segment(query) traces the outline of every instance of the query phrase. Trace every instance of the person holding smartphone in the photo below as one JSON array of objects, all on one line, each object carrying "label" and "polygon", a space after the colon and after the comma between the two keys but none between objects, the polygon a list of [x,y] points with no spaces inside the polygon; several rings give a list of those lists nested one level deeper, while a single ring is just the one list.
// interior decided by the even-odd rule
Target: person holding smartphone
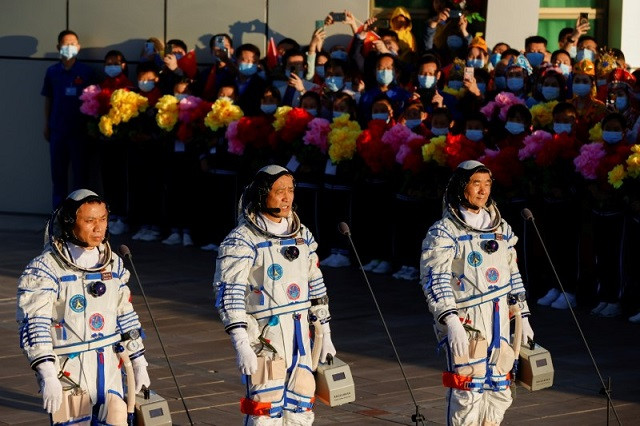
[{"label": "person holding smartphone", "polygon": [[224,32],[210,37],[209,44],[214,64],[201,75],[202,87],[199,91],[202,98],[208,101],[214,101],[221,86],[222,82],[230,77],[231,73],[236,71],[236,67],[232,59],[234,53],[233,42],[230,36]]}]

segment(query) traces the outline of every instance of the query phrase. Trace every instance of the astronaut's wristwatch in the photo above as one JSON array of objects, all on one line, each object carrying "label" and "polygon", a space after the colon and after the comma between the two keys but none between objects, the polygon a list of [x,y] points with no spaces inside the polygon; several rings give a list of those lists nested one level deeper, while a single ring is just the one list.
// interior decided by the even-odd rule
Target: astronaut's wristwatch
[{"label": "astronaut's wristwatch", "polygon": [[510,294],[507,296],[507,300],[509,305],[514,305],[520,302],[522,302],[526,301],[526,292],[519,292],[521,293],[514,294]]}]

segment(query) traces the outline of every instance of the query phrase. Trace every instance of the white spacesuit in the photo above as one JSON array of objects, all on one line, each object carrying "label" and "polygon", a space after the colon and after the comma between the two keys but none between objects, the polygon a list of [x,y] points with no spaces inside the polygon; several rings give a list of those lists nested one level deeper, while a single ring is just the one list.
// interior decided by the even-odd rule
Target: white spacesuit
[{"label": "white spacesuit", "polygon": [[310,231],[300,223],[298,216],[291,208],[293,200],[293,178],[287,169],[272,165],[261,169],[252,183],[245,189],[240,204],[241,208],[239,224],[220,245],[214,282],[216,305],[226,330],[230,334],[237,353],[238,366],[247,381],[247,396],[241,400],[241,410],[246,416],[246,424],[273,425],[312,425],[315,387],[309,322],[315,322],[316,334],[323,334],[319,359],[324,360],[327,353],[336,354],[330,337],[328,299],[322,274],[318,266],[317,245]]},{"label": "white spacesuit", "polygon": [[497,208],[490,197],[491,178],[490,171],[478,161],[467,161],[460,164],[449,182],[445,196],[445,209],[443,218],[431,226],[423,243],[421,261],[421,285],[434,318],[434,325],[439,345],[447,349],[447,371],[443,373],[443,383],[447,388],[447,422],[454,425],[499,425],[512,401],[509,388],[512,378],[511,373],[517,355],[510,345],[510,305],[518,308],[522,314],[522,335],[515,337],[526,340],[534,336],[528,321],[529,312],[525,299],[525,290],[517,265],[515,246],[517,239],[510,227],[501,217]]},{"label": "white spacesuit", "polygon": [[[89,190],[79,190],[70,194],[60,209],[55,211],[48,224],[44,252],[29,263],[19,279],[17,294],[17,315],[21,346],[33,369],[37,371],[45,408],[51,414],[53,424],[126,424],[127,418],[120,359],[117,352],[126,348],[134,367],[137,390],[149,383],[141,334],[141,325],[130,301],[130,292],[127,286],[129,273],[124,267],[122,259],[112,252],[107,240],[106,219],[107,212],[106,205],[99,196]],[[87,241],[77,226],[84,226],[95,240]],[[94,210],[84,217],[83,205]]]}]

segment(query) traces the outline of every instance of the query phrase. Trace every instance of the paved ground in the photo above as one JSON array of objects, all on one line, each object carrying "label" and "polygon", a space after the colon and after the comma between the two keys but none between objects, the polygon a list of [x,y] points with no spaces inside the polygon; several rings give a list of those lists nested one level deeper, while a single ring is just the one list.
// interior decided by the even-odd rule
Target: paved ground
[{"label": "paved ground", "polygon": [[[194,424],[225,425],[241,424],[238,402],[244,392],[236,372],[233,350],[213,308],[211,285],[215,257],[196,248],[168,247],[158,243],[131,242],[128,237],[113,239],[114,247],[127,242],[131,251]],[[333,338],[341,359],[350,364],[356,385],[357,402],[334,408],[317,405],[316,425],[350,424],[357,425],[409,424],[415,409],[359,269],[351,268],[324,270],[331,298]],[[605,398],[598,394],[601,387],[591,362],[568,312],[533,307],[532,324],[538,341],[551,351],[556,373],[554,387],[533,393],[518,386],[515,401],[503,424],[602,425],[608,423]],[[41,251],[43,217],[0,215],[0,339],[6,343],[0,349],[0,424],[23,425],[47,425],[33,375],[18,347],[15,317],[15,294],[16,280],[26,263]],[[370,276],[371,281],[402,360],[421,413],[426,416],[426,424],[445,424],[443,390],[440,382],[444,359],[437,355],[427,307],[417,283],[395,280],[387,276]],[[578,317],[603,375],[612,379],[614,404],[623,425],[639,424],[640,410],[638,327],[622,319],[599,319],[589,316],[585,307],[578,310]],[[147,356],[153,389],[169,400],[174,424],[185,425],[188,421],[169,372],[137,286],[130,282],[134,295],[134,303],[147,332]],[[611,413],[611,424],[618,424]]]}]

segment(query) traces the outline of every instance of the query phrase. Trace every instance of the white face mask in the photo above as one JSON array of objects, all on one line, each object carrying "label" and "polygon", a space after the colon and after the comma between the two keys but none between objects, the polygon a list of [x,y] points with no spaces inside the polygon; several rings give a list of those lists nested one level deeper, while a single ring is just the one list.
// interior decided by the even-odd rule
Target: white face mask
[{"label": "white face mask", "polygon": [[77,45],[62,45],[59,52],[62,57],[68,60],[77,56],[79,50]]}]

